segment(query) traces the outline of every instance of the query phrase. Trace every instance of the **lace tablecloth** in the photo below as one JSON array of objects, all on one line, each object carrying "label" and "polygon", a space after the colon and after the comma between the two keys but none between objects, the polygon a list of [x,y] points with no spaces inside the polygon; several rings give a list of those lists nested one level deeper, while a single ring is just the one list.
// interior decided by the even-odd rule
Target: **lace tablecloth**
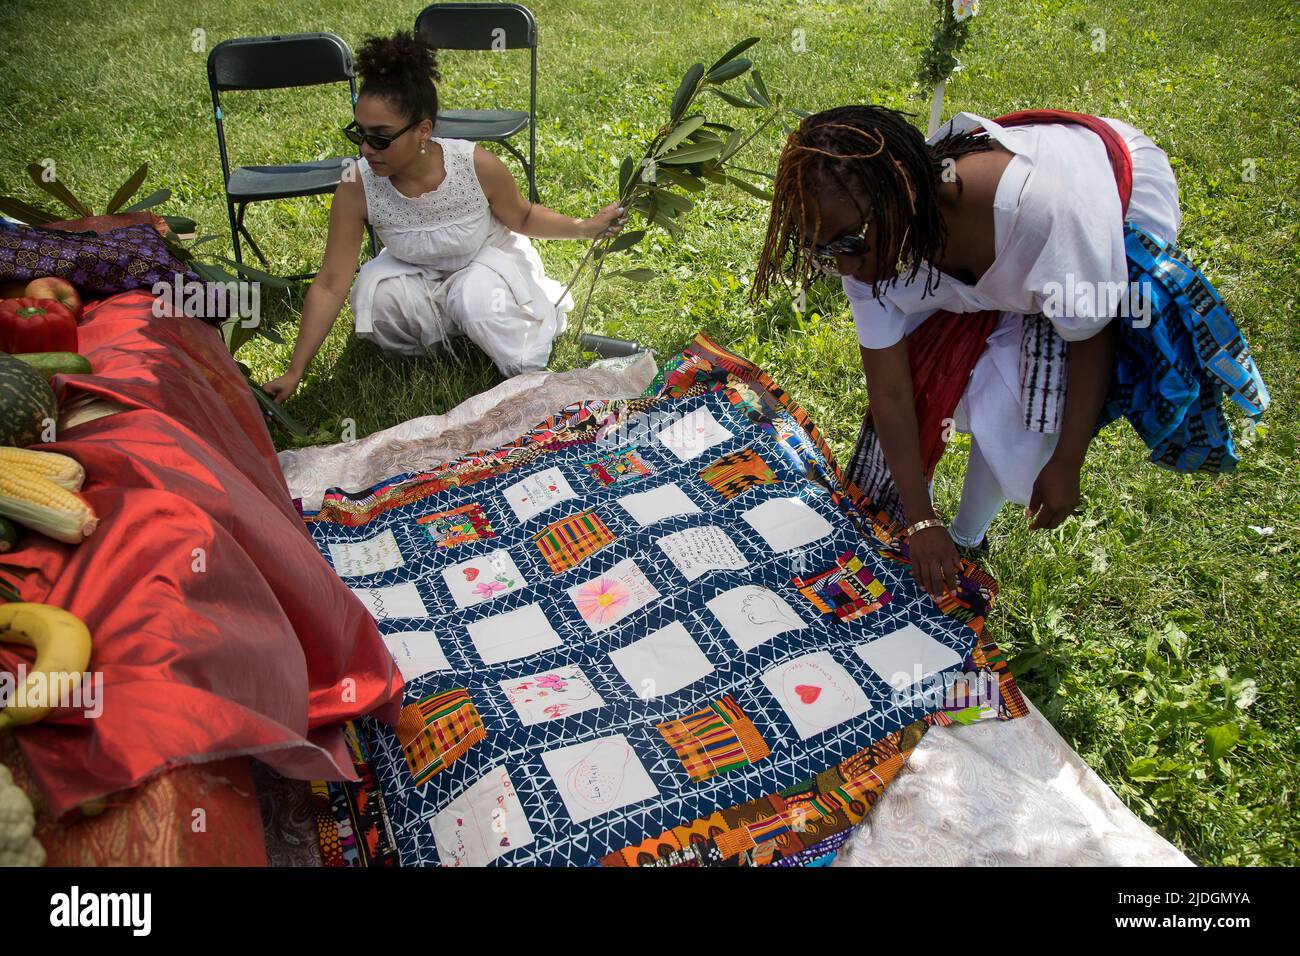
[{"label": "lace tablecloth", "polygon": [[836,857],[834,866],[933,865],[942,866],[1193,866],[1188,858],[1133,814],[1027,699],[1031,713],[1017,720],[931,729],[915,749],[910,760]]}]

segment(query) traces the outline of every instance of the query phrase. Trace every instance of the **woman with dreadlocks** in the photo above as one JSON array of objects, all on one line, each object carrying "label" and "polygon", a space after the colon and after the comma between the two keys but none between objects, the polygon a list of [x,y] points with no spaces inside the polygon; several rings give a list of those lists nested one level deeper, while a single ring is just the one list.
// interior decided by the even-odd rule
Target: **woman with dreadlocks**
[{"label": "woman with dreadlocks", "polygon": [[[845,476],[905,527],[914,576],[934,596],[957,585],[959,549],[980,552],[990,523],[1007,499],[1026,505],[1032,528],[1053,529],[1075,510],[1085,453],[1099,426],[1123,414],[1153,449],[1152,460],[1183,470],[1227,470],[1236,460],[1218,403],[1225,389],[1252,415],[1262,411],[1268,396],[1240,335],[1222,307],[1210,320],[1212,336],[1192,328],[1206,316],[1176,307],[1174,273],[1185,291],[1220,299],[1172,245],[1180,220],[1176,182],[1166,155],[1147,136],[1121,121],[1055,111],[1026,112],[990,120],[963,112],[926,142],[902,113],[878,106],[845,106],[810,115],[791,134],[778,163],[772,212],[752,296],[758,302],[783,272],[805,285],[819,272],[840,273],[855,323],[871,404]],[[938,517],[929,494],[933,470],[953,427],[972,434],[971,452],[958,511],[950,528]],[[1199,336],[1232,356],[1235,367],[1223,374]],[[1176,389],[1167,381],[1171,364],[1181,377]],[[1119,310],[1132,321],[1112,322]]]}]

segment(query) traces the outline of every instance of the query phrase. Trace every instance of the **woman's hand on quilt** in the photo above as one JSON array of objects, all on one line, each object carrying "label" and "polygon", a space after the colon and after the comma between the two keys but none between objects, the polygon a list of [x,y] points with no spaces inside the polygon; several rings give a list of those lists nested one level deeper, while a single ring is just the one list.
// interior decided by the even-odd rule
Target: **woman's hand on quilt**
[{"label": "woman's hand on quilt", "polygon": [[1073,513],[1080,500],[1080,468],[1069,461],[1053,456],[1041,470],[1034,484],[1026,514],[1030,520],[1030,530],[1048,530],[1058,526]]},{"label": "woman's hand on quilt", "polygon": [[298,386],[301,377],[292,373],[287,373],[262,385],[262,391],[278,403],[282,403],[292,395]]},{"label": "woman's hand on quilt", "polygon": [[912,572],[918,583],[936,599],[948,591],[956,591],[960,579],[961,559],[947,529],[940,524],[917,531],[909,537],[909,550]]},{"label": "woman's hand on quilt", "polygon": [[592,239],[613,237],[619,233],[628,220],[628,213],[617,203],[610,203],[595,215],[583,222],[587,237]]}]

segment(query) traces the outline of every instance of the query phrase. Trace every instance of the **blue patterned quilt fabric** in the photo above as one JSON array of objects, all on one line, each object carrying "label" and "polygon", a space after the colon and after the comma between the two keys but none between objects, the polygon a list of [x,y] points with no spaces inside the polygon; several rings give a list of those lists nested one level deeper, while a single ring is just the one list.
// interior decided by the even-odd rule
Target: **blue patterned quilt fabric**
[{"label": "blue patterned quilt fabric", "polygon": [[[722,814],[825,776],[864,750],[953,705],[954,678],[969,675],[978,630],[940,609],[914,582],[906,565],[884,557],[869,520],[843,494],[836,467],[788,409],[734,388],[721,388],[610,419],[595,440],[555,442],[517,468],[421,496],[399,495],[351,525],[305,516],[321,551],[371,611],[407,682],[397,729],[367,718],[357,723],[379,789],[387,830],[401,865],[590,865],[677,828],[713,819],[699,863],[736,857],[734,829],[749,826],[744,846],[763,845],[771,820]],[[1007,717],[994,686],[979,685],[962,711],[970,719]],[[804,862],[826,862],[826,852],[804,852]]]}]

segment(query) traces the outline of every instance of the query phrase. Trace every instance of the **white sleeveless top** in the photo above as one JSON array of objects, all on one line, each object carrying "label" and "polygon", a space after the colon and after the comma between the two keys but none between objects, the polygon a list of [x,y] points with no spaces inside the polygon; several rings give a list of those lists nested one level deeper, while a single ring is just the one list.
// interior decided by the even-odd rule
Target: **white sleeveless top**
[{"label": "white sleeveless top", "polygon": [[407,262],[449,271],[461,270],[486,244],[497,245],[508,230],[493,215],[474,168],[474,141],[437,138],[430,140],[442,146],[446,177],[437,188],[415,198],[406,197],[385,177],[374,174],[365,158],[357,163],[366,197],[367,219],[392,256]]}]

